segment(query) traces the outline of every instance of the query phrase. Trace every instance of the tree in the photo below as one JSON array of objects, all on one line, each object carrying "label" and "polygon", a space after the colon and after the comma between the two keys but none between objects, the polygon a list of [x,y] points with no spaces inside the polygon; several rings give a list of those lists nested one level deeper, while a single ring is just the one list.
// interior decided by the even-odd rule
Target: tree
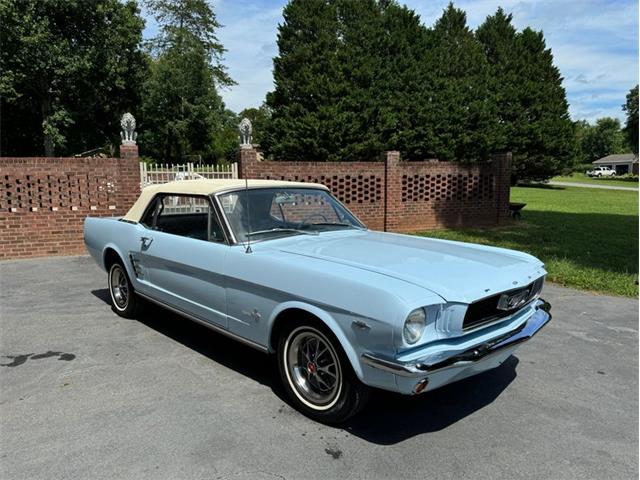
[{"label": "tree", "polygon": [[[594,127],[585,120],[580,120],[575,122],[574,123],[574,129],[575,149],[574,158],[572,165],[584,164],[588,162],[589,155],[588,146],[588,142],[592,135],[592,131]],[[572,169],[569,168],[565,170],[565,174]]]},{"label": "tree", "polygon": [[383,150],[399,150],[406,159],[424,158],[431,128],[432,109],[423,110],[426,104],[420,102],[424,89],[428,87],[422,64],[428,44],[427,31],[413,11],[394,2],[371,1],[343,1],[337,3],[339,48],[336,53],[343,83],[339,101],[341,150],[338,157],[348,160],[364,160],[377,159]]},{"label": "tree", "polygon": [[596,125],[590,129],[584,138],[582,149],[586,156],[586,161],[590,163],[607,155],[623,153],[627,150],[625,139],[619,119],[608,117],[604,117],[597,120]]},{"label": "tree", "polygon": [[343,82],[336,55],[339,45],[337,36],[338,26],[335,2],[322,0],[291,0],[283,10],[284,21],[278,28],[278,40],[279,54],[274,60],[274,91],[267,94],[267,104],[273,113],[269,127],[263,140],[266,151],[276,158],[284,160],[338,160],[341,137],[338,105],[343,88]]},{"label": "tree", "polygon": [[233,84],[221,62],[224,49],[217,39],[215,32],[219,25],[209,4],[204,0],[150,0],[146,3],[160,25],[160,33],[151,43],[152,61],[150,74],[144,86],[140,143],[152,157],[170,161],[182,161],[186,155],[199,155],[207,161],[217,160],[219,155],[227,148],[212,145],[215,139],[220,139],[229,115],[216,88]]},{"label": "tree", "polygon": [[241,118],[229,109],[225,109],[218,117],[217,121],[213,124],[213,133],[211,145],[211,151],[216,163],[234,161],[237,154],[239,142],[239,134],[238,127]]},{"label": "tree", "polygon": [[275,157],[296,160],[369,160],[377,158],[383,150],[397,149],[408,159],[431,157],[469,161],[484,160],[495,146],[498,127],[489,88],[489,69],[480,44],[466,25],[466,14],[450,5],[432,31],[424,27],[414,12],[391,1],[373,0],[292,0],[284,9],[284,22],[279,28],[279,55],[274,61],[275,90],[267,95],[267,103],[273,114],[263,143],[267,152]]},{"label": "tree", "polygon": [[3,27],[0,31],[0,90],[2,114],[1,125],[1,155],[31,155],[43,153],[47,156],[82,152],[115,141],[118,135],[120,115],[139,103],[141,82],[146,73],[145,59],[140,47],[144,23],[134,2],[122,2],[118,0],[95,0],[88,9],[87,3],[81,0],[1,0],[0,5],[0,17]]},{"label": "tree", "polygon": [[513,152],[512,174],[515,180],[540,180],[549,178],[561,172],[573,163],[576,149],[574,127],[569,116],[566,95],[559,70],[554,65],[551,50],[547,48],[543,34],[528,28],[519,33],[512,25],[512,17],[499,8],[495,15],[489,16],[476,32],[478,39],[482,42],[486,56],[491,66],[497,113],[502,129],[502,149]]},{"label": "tree", "polygon": [[445,160],[455,160],[469,162],[486,160],[491,152],[500,146],[501,131],[497,121],[494,95],[491,90],[491,71],[481,44],[466,24],[466,13],[449,4],[434,26],[430,48],[424,61],[424,77],[428,82],[429,89],[423,91],[423,101],[428,100],[432,105],[433,138],[431,140],[430,150],[436,157]]},{"label": "tree", "polygon": [[627,141],[633,152],[637,155],[638,153],[639,134],[638,111],[638,106],[639,102],[638,97],[638,85],[634,86],[626,96],[626,102],[623,106],[623,111],[625,111],[627,115],[625,127],[624,131],[626,135]]}]

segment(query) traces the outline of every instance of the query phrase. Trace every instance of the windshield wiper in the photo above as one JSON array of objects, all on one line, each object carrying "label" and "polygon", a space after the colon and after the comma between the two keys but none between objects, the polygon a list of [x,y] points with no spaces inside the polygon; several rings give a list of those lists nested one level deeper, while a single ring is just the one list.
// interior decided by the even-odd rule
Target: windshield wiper
[{"label": "windshield wiper", "polygon": [[335,226],[348,227],[360,230],[365,230],[365,228],[350,223],[338,222],[319,222],[317,223],[308,224],[306,225],[331,226]]},{"label": "windshield wiper", "polygon": [[255,235],[268,233],[287,232],[291,232],[304,234],[309,235],[318,235],[318,231],[310,231],[292,228],[275,227],[277,228],[261,230],[253,232],[247,233],[245,234],[247,237]]}]

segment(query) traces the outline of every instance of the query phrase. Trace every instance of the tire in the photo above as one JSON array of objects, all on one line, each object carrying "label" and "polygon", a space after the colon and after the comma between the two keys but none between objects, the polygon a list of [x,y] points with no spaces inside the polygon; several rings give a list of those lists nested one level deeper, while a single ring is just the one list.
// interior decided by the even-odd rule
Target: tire
[{"label": "tire", "polygon": [[139,312],[141,307],[141,299],[136,295],[125,268],[119,259],[111,265],[108,272],[108,287],[111,300],[112,308],[119,316],[130,319],[135,318]]},{"label": "tire", "polygon": [[334,335],[321,322],[307,321],[282,332],[279,338],[277,353],[279,371],[283,386],[292,405],[303,414],[314,420],[328,424],[342,423],[360,411],[365,405],[370,395],[370,389],[357,378],[343,350]]}]

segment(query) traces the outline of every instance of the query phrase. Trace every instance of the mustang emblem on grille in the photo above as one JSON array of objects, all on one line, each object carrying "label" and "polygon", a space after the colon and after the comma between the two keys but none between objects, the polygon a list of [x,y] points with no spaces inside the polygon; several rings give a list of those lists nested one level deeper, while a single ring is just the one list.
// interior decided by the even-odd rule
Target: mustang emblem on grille
[{"label": "mustang emblem on grille", "polygon": [[511,294],[506,293],[506,294],[501,295],[498,302],[497,309],[505,311],[514,309],[524,304],[529,298],[530,293],[530,289],[527,289]]}]

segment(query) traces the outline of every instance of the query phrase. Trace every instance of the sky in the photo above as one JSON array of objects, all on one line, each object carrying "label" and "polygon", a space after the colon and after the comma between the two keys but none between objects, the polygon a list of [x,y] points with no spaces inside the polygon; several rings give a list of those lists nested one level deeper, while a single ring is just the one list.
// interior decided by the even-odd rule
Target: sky
[{"label": "sky", "polygon": [[[563,77],[572,120],[585,119],[593,123],[598,118],[609,115],[623,121],[625,117],[621,107],[629,90],[638,83],[638,0],[460,0],[453,3],[466,12],[469,26],[474,29],[500,6],[507,12],[513,14],[513,23],[519,30],[527,26],[544,32],[547,44],[552,50],[556,64]],[[223,90],[221,94],[228,108],[236,112],[249,107],[257,107],[262,103],[267,92],[273,89],[272,60],[278,53],[276,42],[278,24],[282,22],[282,10],[287,0],[211,0],[218,20],[223,26],[218,32],[219,39],[227,50],[223,62],[237,85]],[[418,13],[425,25],[432,26],[450,0],[399,0]],[[154,21],[143,11],[147,23],[144,33],[145,38],[153,37],[158,29]]]}]

